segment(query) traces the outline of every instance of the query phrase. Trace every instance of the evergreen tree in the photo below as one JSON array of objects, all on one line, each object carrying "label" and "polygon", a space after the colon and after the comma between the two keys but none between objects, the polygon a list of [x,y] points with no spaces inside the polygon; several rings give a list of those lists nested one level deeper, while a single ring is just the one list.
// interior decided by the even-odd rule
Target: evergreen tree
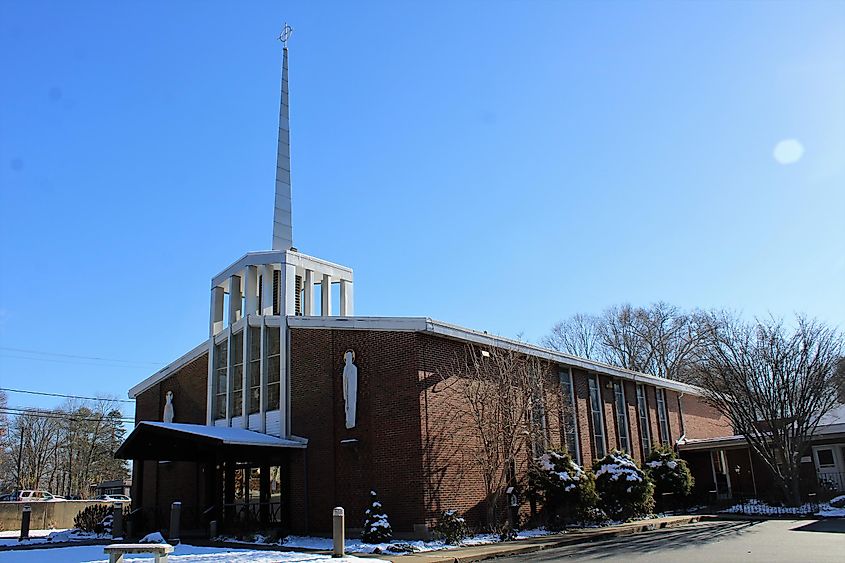
[{"label": "evergreen tree", "polygon": [[370,492],[370,506],[365,512],[365,518],[362,538],[364,542],[373,544],[378,543],[385,543],[390,541],[392,537],[392,530],[386,514],[383,509],[376,492],[372,490]]}]

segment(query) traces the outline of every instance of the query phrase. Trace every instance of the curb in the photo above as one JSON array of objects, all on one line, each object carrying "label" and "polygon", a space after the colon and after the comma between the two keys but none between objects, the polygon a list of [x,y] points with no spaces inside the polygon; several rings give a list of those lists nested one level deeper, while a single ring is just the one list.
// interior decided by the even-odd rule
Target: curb
[{"label": "curb", "polygon": [[[401,563],[469,563],[499,557],[524,554],[560,547],[590,542],[683,525],[700,521],[700,515],[663,518],[630,523],[601,529],[584,529],[564,534],[524,539],[480,546],[403,555],[399,554],[368,554],[374,558],[397,561]],[[354,554],[359,557],[366,554]]]}]

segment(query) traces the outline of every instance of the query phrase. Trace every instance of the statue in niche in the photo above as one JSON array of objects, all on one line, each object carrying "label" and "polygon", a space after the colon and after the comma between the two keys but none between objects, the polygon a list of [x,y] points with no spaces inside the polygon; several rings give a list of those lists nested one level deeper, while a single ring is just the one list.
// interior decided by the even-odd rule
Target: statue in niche
[{"label": "statue in niche", "polygon": [[173,395],[173,391],[167,391],[166,396],[166,403],[164,407],[163,416],[163,421],[166,423],[172,423],[174,418],[174,408],[172,403]]},{"label": "statue in niche", "polygon": [[357,392],[358,382],[358,371],[357,367],[354,363],[355,355],[352,350],[347,350],[344,354],[343,383],[343,389],[345,405],[345,420],[346,428],[350,429],[355,427],[356,423]]}]

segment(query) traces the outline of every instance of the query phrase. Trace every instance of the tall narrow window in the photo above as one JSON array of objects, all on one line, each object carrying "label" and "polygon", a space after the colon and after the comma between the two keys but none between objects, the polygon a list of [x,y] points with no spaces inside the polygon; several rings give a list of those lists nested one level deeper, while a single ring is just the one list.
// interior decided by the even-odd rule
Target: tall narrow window
[{"label": "tall narrow window", "polygon": [[576,405],[575,400],[573,377],[571,369],[560,370],[559,375],[563,396],[563,420],[565,447],[577,463],[581,464],[580,449],[578,446]]},{"label": "tall narrow window", "polygon": [[215,401],[215,414],[217,419],[225,419],[227,414],[227,404],[228,376],[228,341],[225,340],[220,343],[215,345],[215,372],[216,376]]},{"label": "tall narrow window", "polygon": [[259,413],[260,409],[260,367],[261,331],[260,327],[249,327],[250,335],[250,343],[248,373],[249,392],[248,403],[248,410],[249,414]]},{"label": "tall narrow window", "polygon": [[280,348],[281,344],[280,339],[280,329],[275,327],[266,327],[267,340],[266,344],[267,352],[267,410],[271,411],[280,409]]},{"label": "tall narrow window", "polygon": [[627,408],[624,391],[624,387],[622,381],[614,381],[614,396],[616,416],[619,449],[630,453],[629,427],[627,413]]},{"label": "tall narrow window", "polygon": [[651,443],[650,428],[647,401],[645,392],[645,388],[641,385],[636,385],[636,392],[640,434],[644,456],[648,456],[651,451]]},{"label": "tall narrow window", "polygon": [[237,417],[243,415],[243,340],[244,332],[241,331],[232,335],[231,354],[232,352],[232,374],[231,378],[232,384],[232,416]]},{"label": "tall narrow window", "polygon": [[665,396],[665,389],[656,389],[657,410],[659,426],[660,438],[661,444],[665,446],[669,444],[669,430]]},{"label": "tall narrow window", "polygon": [[606,453],[605,431],[603,417],[603,406],[601,398],[601,394],[597,377],[593,376],[588,379],[591,412],[592,416],[593,436],[594,456],[596,459],[604,457]]}]

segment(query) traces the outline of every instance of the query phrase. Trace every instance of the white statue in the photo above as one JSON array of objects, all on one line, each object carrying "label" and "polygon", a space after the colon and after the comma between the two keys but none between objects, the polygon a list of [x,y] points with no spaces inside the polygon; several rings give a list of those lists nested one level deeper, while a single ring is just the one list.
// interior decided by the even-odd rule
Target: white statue
[{"label": "white statue", "polygon": [[351,349],[344,353],[343,384],[343,388],[345,404],[346,428],[350,429],[355,427],[356,423],[357,392],[358,382],[358,371],[354,361],[354,353]]},{"label": "white statue", "polygon": [[174,418],[174,408],[172,403],[173,395],[173,391],[167,391],[166,396],[166,403],[164,407],[163,418],[164,423],[172,423]]}]

